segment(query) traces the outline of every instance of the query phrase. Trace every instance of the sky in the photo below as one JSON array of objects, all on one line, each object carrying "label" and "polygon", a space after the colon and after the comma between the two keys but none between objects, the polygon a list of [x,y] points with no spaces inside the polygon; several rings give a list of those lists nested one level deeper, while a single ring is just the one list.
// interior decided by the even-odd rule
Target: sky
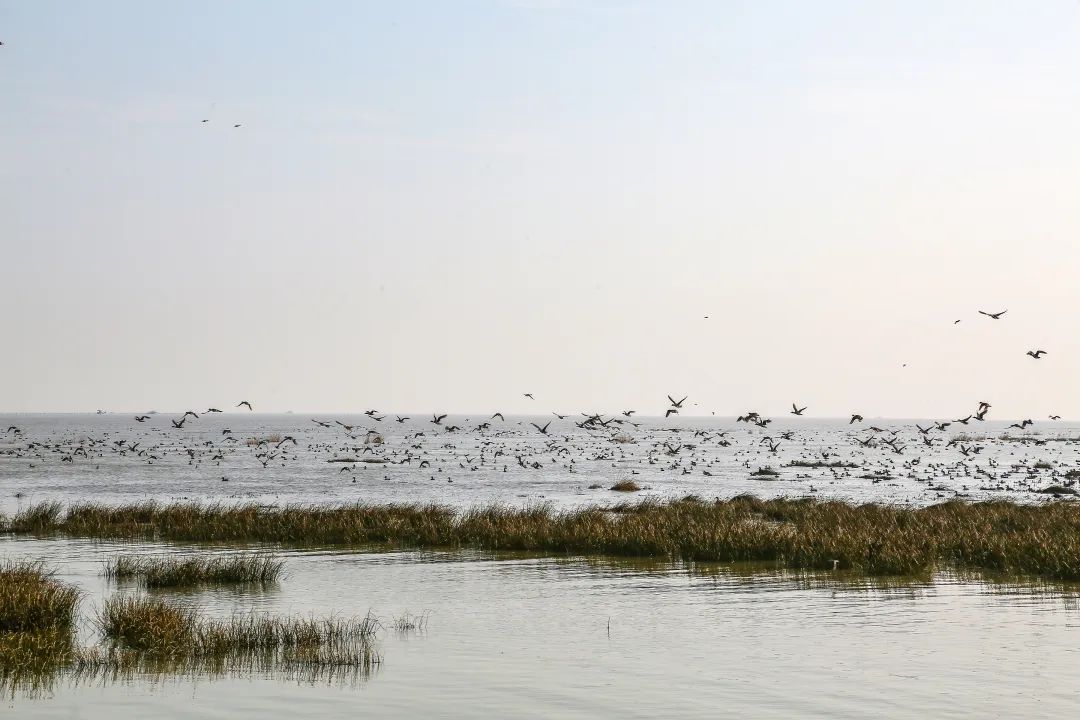
[{"label": "sky", "polygon": [[[0,412],[133,411],[230,406],[244,398],[266,411],[615,412],[664,413],[668,394],[690,397],[685,414],[785,413],[795,401],[811,416],[962,417],[987,400],[997,418],[1080,416],[1080,204],[1080,2],[966,2],[653,2],[605,0],[463,0],[459,2],[0,0]],[[997,322],[977,313],[1009,310]]]}]

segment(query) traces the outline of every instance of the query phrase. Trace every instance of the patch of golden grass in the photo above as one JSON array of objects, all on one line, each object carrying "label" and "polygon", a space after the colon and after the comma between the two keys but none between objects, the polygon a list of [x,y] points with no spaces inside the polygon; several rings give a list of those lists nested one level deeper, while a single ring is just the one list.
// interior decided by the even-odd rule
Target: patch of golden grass
[{"label": "patch of golden grass", "polygon": [[148,557],[144,556],[119,556],[112,559],[105,568],[105,576],[112,579],[139,579],[147,588],[188,587],[205,584],[257,584],[265,586],[274,584],[279,578],[284,567],[284,562],[266,554],[236,554],[238,555],[181,557],[169,556]]},{"label": "patch of golden grass", "polygon": [[267,507],[260,505],[143,504],[125,507],[78,505],[41,530],[90,537],[144,538],[174,541],[269,542],[297,545],[357,545],[393,543],[405,547],[468,547],[481,549],[667,558],[687,561],[764,562],[792,568],[848,570],[868,574],[922,574],[940,567],[1035,575],[1061,580],[1080,580],[1080,505],[1062,501],[1027,506],[1010,502],[952,502],[920,508],[798,499],[763,500],[744,495],[725,501],[650,501],[559,511],[546,504],[522,507],[491,506],[462,511],[449,507],[417,504]]}]

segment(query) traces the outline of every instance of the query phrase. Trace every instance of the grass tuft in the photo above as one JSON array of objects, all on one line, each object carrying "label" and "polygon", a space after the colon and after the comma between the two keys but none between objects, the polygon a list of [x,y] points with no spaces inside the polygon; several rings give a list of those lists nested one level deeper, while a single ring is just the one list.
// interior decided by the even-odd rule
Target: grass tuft
[{"label": "grass tuft", "polygon": [[138,579],[148,588],[187,587],[205,584],[258,584],[266,586],[276,583],[284,568],[284,562],[266,554],[242,554],[214,557],[181,557],[163,556],[155,557],[133,556],[118,556],[108,563],[105,570],[106,577],[117,580]]},{"label": "grass tuft", "polygon": [[639,492],[642,488],[637,483],[631,480],[622,480],[613,484],[609,489],[613,491],[624,492]]},{"label": "grass tuft", "polygon": [[76,611],[80,598],[80,593],[76,588],[56,580],[41,562],[9,561],[0,565],[0,633],[70,632],[74,625]]}]

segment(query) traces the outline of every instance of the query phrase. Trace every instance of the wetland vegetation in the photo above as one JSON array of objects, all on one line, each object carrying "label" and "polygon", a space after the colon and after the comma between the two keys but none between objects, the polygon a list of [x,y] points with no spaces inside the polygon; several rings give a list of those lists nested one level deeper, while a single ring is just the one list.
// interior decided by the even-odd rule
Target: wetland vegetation
[{"label": "wetland vegetation", "polygon": [[1038,576],[1056,580],[1080,580],[1080,506],[1067,501],[1026,504],[998,501],[972,503],[952,501],[920,508],[806,499],[763,499],[743,496],[713,502],[692,498],[669,502],[649,500],[560,511],[546,504],[521,507],[496,505],[463,510],[435,504],[351,504],[339,506],[170,503],[149,502],[124,506],[77,504],[65,510],[57,504],[30,506],[8,521],[9,533],[180,542],[273,543],[288,546],[338,546],[391,545],[404,548],[469,548],[567,554],[648,557],[686,561],[763,562],[796,569],[837,569],[875,575],[922,575],[941,569]]}]

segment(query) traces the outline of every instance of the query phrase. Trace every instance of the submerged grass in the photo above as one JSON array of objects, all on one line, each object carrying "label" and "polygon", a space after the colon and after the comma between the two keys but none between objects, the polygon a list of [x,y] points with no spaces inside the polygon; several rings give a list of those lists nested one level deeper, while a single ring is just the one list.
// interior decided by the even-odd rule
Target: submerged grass
[{"label": "submerged grass", "polygon": [[[742,495],[726,501],[705,502],[689,499],[672,502],[648,501],[561,511],[546,505],[515,507],[495,505],[462,511],[439,505],[412,504],[321,506],[207,505],[190,503],[148,504],[114,507],[84,504],[53,514],[51,523],[35,525],[35,532],[54,532],[86,537],[219,542],[270,542],[291,545],[356,545],[392,543],[404,547],[464,547],[485,549],[728,562],[767,562],[790,568],[847,570],[868,574],[921,574],[940,568],[979,570],[1012,575],[1036,575],[1059,580],[1080,580],[1080,505],[1065,501],[1028,505],[1000,501],[973,503],[956,501],[920,508],[798,499],[763,500]],[[18,516],[11,521],[10,530],[26,526]]]},{"label": "submerged grass", "polygon": [[147,588],[188,587],[205,584],[237,584],[241,583],[271,585],[277,582],[284,568],[284,562],[266,554],[242,554],[216,557],[182,557],[164,556],[152,557],[124,555],[113,558],[106,566],[105,575],[112,580],[139,579]]}]

